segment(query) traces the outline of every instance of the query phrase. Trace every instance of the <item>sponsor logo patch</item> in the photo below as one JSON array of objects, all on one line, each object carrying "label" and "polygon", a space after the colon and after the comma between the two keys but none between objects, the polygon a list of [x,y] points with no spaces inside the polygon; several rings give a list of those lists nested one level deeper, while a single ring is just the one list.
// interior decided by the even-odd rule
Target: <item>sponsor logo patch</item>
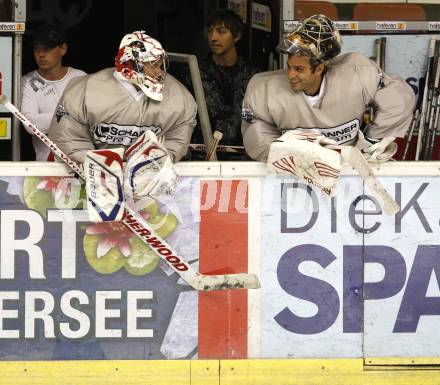
[{"label": "sponsor logo patch", "polygon": [[242,108],[241,118],[248,123],[251,123],[255,121],[255,116],[253,112],[250,108]]},{"label": "sponsor logo patch", "polygon": [[377,21],[376,24],[376,30],[395,30],[402,31],[406,30],[406,23],[404,22],[390,21]]},{"label": "sponsor logo patch", "polygon": [[61,118],[68,115],[67,111],[66,111],[64,106],[63,105],[59,103],[56,108],[55,113],[56,119],[58,124],[60,122]]},{"label": "sponsor logo patch", "polygon": [[135,142],[145,131],[149,130],[158,135],[162,130],[162,128],[158,126],[142,126],[126,125],[122,125],[111,123],[99,123],[94,126],[92,130],[94,138],[98,142],[116,145],[121,145],[128,146]]},{"label": "sponsor logo patch", "polygon": [[[360,126],[360,122],[358,118],[353,120],[335,127],[329,128],[298,128],[294,130],[296,130],[304,132],[308,134],[314,133],[318,133],[328,138],[335,140],[339,144],[347,142],[357,137]],[[283,135],[287,130],[283,130]]]}]

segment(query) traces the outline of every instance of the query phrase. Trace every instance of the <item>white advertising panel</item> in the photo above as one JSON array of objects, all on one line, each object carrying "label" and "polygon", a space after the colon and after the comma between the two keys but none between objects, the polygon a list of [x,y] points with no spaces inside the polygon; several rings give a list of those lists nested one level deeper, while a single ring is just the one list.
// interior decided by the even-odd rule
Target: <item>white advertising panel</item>
[{"label": "white advertising panel", "polygon": [[440,177],[405,177],[387,178],[387,187],[394,192],[397,201],[401,206],[401,212],[392,217],[373,215],[365,216],[365,229],[369,229],[365,236],[365,247],[364,262],[365,266],[364,303],[364,353],[366,357],[431,357],[440,355],[440,336],[438,329],[440,322],[440,246],[439,227],[440,209],[438,203]]},{"label": "white advertising panel", "polygon": [[334,199],[330,199],[301,183],[265,177],[262,194],[261,231],[261,357],[268,358],[405,357],[436,357],[440,355],[440,337],[437,331],[440,320],[440,253],[438,193],[440,186],[440,177],[380,177],[382,182],[401,207],[401,211],[392,217],[384,214],[380,206],[369,194],[368,187],[364,191],[360,177],[343,176]]},{"label": "white advertising panel", "polygon": [[270,358],[345,357],[362,357],[362,333],[344,333],[345,324],[350,321],[350,313],[344,313],[345,303],[353,296],[361,296],[359,286],[349,288],[350,293],[343,293],[344,263],[346,245],[356,245],[362,248],[363,236],[356,229],[362,225],[362,216],[355,213],[362,208],[362,183],[360,177],[343,177],[338,186],[336,196],[331,199],[302,183],[297,183],[294,179],[266,178],[268,182],[263,190],[262,226],[261,231],[261,357]]}]

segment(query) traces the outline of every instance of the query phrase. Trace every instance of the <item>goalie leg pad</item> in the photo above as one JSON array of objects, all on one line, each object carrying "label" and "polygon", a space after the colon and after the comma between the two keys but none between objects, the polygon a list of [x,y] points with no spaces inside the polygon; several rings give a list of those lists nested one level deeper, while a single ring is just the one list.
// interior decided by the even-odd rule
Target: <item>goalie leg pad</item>
[{"label": "goalie leg pad", "polygon": [[113,221],[121,221],[123,217],[125,206],[124,201],[125,201],[123,189],[123,168],[122,157],[124,153],[124,149],[107,149],[105,150],[92,150],[87,152],[86,159],[84,163],[84,170],[86,186],[88,212],[90,221],[94,222]]}]

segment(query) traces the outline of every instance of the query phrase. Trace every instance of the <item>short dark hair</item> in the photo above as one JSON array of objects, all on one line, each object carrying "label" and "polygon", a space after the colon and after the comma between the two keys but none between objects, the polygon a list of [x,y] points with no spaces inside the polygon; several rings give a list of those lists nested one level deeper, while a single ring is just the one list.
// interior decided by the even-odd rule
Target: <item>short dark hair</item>
[{"label": "short dark hair", "polygon": [[309,63],[313,73],[314,73],[319,64],[323,63],[323,62],[314,57],[309,57]]},{"label": "short dark hair", "polygon": [[299,51],[294,54],[288,55],[288,57],[295,56],[307,57],[309,60],[309,64],[313,73],[314,73],[319,64],[323,63],[323,62],[315,57],[312,52],[308,51]]},{"label": "short dark hair", "polygon": [[208,28],[220,24],[224,24],[225,27],[230,30],[233,36],[236,37],[243,35],[245,28],[244,24],[241,19],[240,16],[233,11],[229,9],[220,9],[215,12],[207,19],[206,26]]}]

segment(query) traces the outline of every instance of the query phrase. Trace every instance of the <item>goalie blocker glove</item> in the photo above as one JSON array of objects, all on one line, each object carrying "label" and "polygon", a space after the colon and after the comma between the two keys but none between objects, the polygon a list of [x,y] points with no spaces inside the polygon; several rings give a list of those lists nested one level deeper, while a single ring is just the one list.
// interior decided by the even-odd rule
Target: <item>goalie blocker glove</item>
[{"label": "goalie blocker glove", "polygon": [[126,163],[124,173],[124,189],[126,196],[137,200],[149,196],[155,196],[164,193],[172,194],[177,184],[178,177],[174,169],[172,159],[165,147],[152,131],[146,131],[136,142],[125,151]]},{"label": "goalie blocker glove", "polygon": [[87,205],[89,218],[92,222],[115,221],[122,220],[125,206],[124,204],[123,179],[123,167],[122,158],[125,150],[121,149],[91,150],[87,152],[84,164],[84,170],[87,198]]},{"label": "goalie blocker glove", "polygon": [[324,147],[335,145],[335,141],[319,134],[294,131],[288,131],[271,145],[266,166],[269,173],[295,175],[300,179],[321,189],[321,191],[328,195],[333,195],[337,183],[339,179],[342,167],[342,162],[340,153],[334,150]]}]

